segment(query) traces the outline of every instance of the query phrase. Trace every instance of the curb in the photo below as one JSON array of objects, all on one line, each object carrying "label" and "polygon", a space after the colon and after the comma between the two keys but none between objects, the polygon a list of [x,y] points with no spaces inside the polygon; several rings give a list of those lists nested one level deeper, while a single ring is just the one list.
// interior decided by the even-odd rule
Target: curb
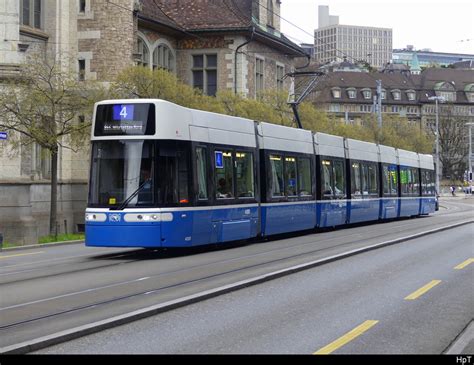
[{"label": "curb", "polygon": [[471,321],[463,330],[448,348],[442,353],[448,355],[453,355],[468,354],[469,349],[466,348],[474,338],[474,321]]},{"label": "curb", "polygon": [[20,250],[35,249],[41,248],[43,247],[60,246],[72,244],[77,244],[84,243],[84,240],[72,240],[70,241],[65,241],[53,242],[41,244],[37,244],[21,246],[10,247],[6,248],[1,248],[0,246],[0,252],[17,251],[17,250],[22,251]]},{"label": "curb", "polygon": [[0,348],[0,353],[7,354],[22,354],[34,351],[101,331],[175,309],[255,285],[285,276],[363,253],[421,237],[465,225],[474,223],[473,219],[441,227],[411,235],[371,245],[295,266],[262,275],[249,279],[230,284],[152,306],[114,317],[59,332],[36,339],[5,347]]}]

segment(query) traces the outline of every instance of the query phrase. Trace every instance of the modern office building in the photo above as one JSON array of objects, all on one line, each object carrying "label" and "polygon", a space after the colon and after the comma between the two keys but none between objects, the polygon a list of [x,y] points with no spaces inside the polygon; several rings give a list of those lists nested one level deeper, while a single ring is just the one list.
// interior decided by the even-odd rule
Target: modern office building
[{"label": "modern office building", "polygon": [[421,69],[434,66],[438,67],[442,66],[445,67],[459,62],[468,61],[474,61],[474,54],[445,53],[443,52],[434,52],[430,50],[415,50],[412,45],[408,45],[405,49],[397,49],[393,50],[393,63],[404,64],[410,67],[410,69],[417,68]]},{"label": "modern office building", "polygon": [[381,68],[392,59],[392,29],[388,28],[369,27],[365,26],[345,25],[339,24],[339,18],[329,14],[328,6],[318,6],[318,29],[315,30],[315,59],[320,63],[326,63],[334,61],[341,62],[345,57],[351,62],[366,62],[373,67]]}]

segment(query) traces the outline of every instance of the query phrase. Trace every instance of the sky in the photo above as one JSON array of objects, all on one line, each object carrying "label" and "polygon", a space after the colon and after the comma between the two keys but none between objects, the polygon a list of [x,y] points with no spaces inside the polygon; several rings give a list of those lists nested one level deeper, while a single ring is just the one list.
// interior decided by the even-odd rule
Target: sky
[{"label": "sky", "polygon": [[408,45],[412,45],[418,50],[429,48],[433,51],[440,52],[474,54],[474,0],[448,0],[442,1],[428,0],[289,0],[282,0],[281,9],[281,31],[296,43],[314,43],[314,31],[318,26],[318,5],[329,5],[329,14],[339,16],[339,24],[366,26],[393,28],[393,48],[398,49],[404,48]]}]

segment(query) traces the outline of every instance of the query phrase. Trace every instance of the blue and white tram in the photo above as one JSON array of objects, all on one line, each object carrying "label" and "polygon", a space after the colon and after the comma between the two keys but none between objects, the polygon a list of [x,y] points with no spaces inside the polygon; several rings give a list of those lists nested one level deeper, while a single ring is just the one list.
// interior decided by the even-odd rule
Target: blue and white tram
[{"label": "blue and white tram", "polygon": [[324,227],[332,227],[359,222],[381,220],[432,213],[435,205],[433,162],[432,157],[390,147],[261,122],[185,108],[162,100],[106,100],[95,105],[92,133],[91,167],[88,204],[86,216],[86,246],[135,247],[186,247],[239,240]]}]

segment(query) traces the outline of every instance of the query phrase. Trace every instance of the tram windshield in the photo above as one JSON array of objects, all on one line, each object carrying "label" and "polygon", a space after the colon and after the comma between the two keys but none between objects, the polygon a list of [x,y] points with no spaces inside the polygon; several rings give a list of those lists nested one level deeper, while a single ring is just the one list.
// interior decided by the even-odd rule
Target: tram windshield
[{"label": "tram windshield", "polygon": [[174,206],[188,204],[189,200],[188,191],[189,149],[175,141],[127,140],[110,140],[93,142],[89,203],[89,207],[105,207],[113,209],[122,209],[128,207],[141,207]]},{"label": "tram windshield", "polygon": [[[153,146],[151,142],[147,141],[106,141],[94,143],[93,147],[92,156],[91,184],[90,189],[90,205],[108,207],[115,207],[119,206],[129,199],[127,206],[150,206],[154,204],[154,197],[153,190],[154,181],[153,177],[154,173],[153,168],[154,163]],[[130,197],[135,194],[133,198]]]}]

